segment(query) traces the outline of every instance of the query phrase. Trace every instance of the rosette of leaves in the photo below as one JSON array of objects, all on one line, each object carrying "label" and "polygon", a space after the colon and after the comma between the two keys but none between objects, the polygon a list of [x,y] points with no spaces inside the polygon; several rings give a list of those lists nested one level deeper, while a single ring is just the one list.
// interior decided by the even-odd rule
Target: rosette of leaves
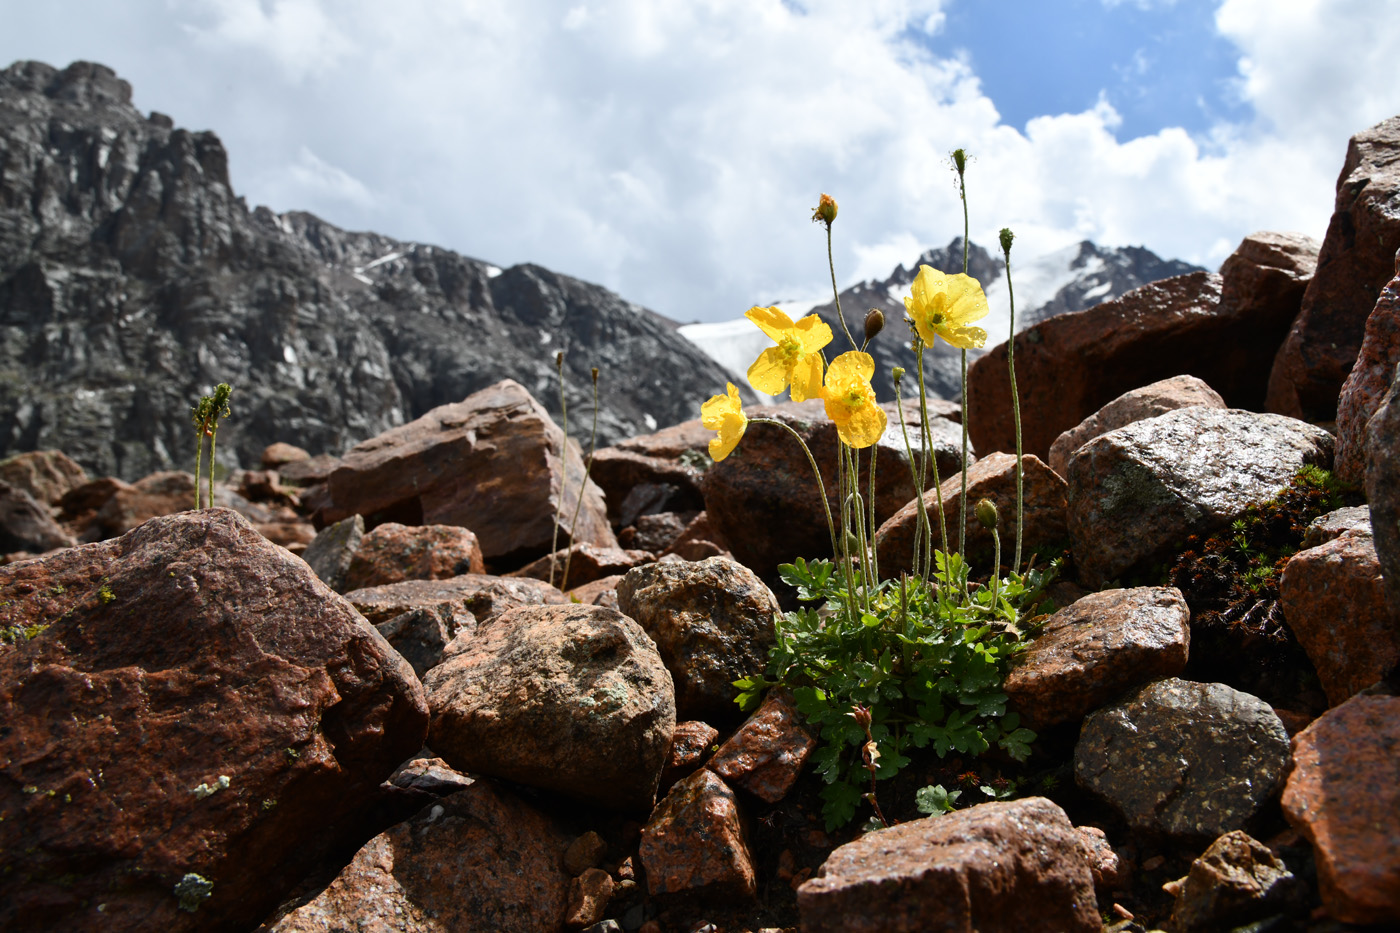
[{"label": "rosette of leaves", "polygon": [[[766,674],[736,680],[741,708],[753,709],[763,691],[778,684],[791,688],[798,708],[820,740],[813,762],[826,785],[822,792],[824,817],[829,830],[850,822],[868,791],[869,776],[861,753],[866,731],[850,714],[857,704],[871,712],[870,737],[878,745],[876,780],[889,780],[910,763],[913,750],[927,748],[941,758],[952,752],[973,757],[995,746],[1019,762],[1027,759],[1035,734],[1006,712],[1007,697],[1001,688],[1012,658],[1027,646],[1032,621],[1050,608],[1043,595],[1056,569],[1011,575],[996,589],[979,585],[968,590],[968,568],[958,555],[937,552],[937,573],[930,588],[908,580],[887,580],[873,586],[868,613],[863,592],[854,596],[832,561],[798,561],[779,567],[782,578],[796,589],[799,600],[813,604],[778,616]],[[865,585],[857,570],[856,591]]]}]

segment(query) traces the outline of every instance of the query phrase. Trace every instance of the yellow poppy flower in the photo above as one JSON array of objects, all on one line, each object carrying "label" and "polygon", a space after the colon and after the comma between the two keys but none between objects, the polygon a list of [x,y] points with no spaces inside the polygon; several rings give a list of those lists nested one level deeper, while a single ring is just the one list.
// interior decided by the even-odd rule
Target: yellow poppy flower
[{"label": "yellow poppy flower", "polygon": [[874,373],[874,361],[870,354],[851,350],[832,361],[827,371],[823,397],[827,414],[837,426],[838,434],[842,441],[853,448],[866,448],[876,443],[884,433],[887,421],[886,412],[878,405],[870,380]]},{"label": "yellow poppy flower", "polygon": [[709,453],[715,462],[723,461],[734,449],[744,435],[748,422],[735,386],[727,382],[727,395],[715,395],[702,405],[702,423],[705,428],[718,431],[718,436],[709,441]]},{"label": "yellow poppy flower", "polygon": [[798,402],[821,396],[822,362],[819,351],[834,339],[831,328],[816,315],[809,315],[794,323],[786,314],[776,307],[766,308],[755,306],[744,315],[779,345],[765,350],[748,370],[749,381],[756,390],[775,396],[791,385],[791,399]]},{"label": "yellow poppy flower", "polygon": [[940,337],[953,346],[965,349],[984,347],[987,336],[984,329],[967,325],[986,316],[990,311],[982,288],[976,279],[965,274],[947,275],[927,265],[922,265],[911,287],[912,295],[904,298],[906,308],[925,344],[932,347],[936,337]]}]

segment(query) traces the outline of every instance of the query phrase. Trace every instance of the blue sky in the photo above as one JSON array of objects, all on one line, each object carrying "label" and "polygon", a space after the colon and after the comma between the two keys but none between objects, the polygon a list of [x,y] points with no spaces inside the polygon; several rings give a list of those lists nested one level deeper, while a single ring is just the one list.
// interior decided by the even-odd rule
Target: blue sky
[{"label": "blue sky", "polygon": [[183,128],[215,130],[227,145],[235,191],[276,210],[307,209],[343,227],[438,245],[501,265],[530,261],[594,282],[680,321],[733,319],[753,304],[815,296],[827,280],[825,244],[809,213],[823,191],[841,203],[834,252],[841,284],[878,276],[961,233],[961,214],[946,156],[959,146],[974,154],[969,179],[972,239],[989,245],[1009,225],[1023,261],[1087,238],[1106,246],[1143,245],[1162,255],[1215,267],[1251,232],[1274,229],[1324,236],[1348,137],[1400,111],[1400,19],[1375,0],[694,0],[127,0],[0,0],[0,64],[32,57],[61,67],[78,58],[106,63],[133,84],[137,108],[168,113]]}]

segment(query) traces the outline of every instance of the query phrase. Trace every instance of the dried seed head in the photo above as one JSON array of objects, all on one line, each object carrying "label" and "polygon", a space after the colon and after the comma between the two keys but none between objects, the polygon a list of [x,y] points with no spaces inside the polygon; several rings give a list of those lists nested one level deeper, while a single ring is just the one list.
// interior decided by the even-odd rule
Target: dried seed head
[{"label": "dried seed head", "polygon": [[813,217],[813,222],[824,222],[829,229],[836,218],[838,211],[838,204],[829,194],[821,193],[819,204],[814,210]]}]

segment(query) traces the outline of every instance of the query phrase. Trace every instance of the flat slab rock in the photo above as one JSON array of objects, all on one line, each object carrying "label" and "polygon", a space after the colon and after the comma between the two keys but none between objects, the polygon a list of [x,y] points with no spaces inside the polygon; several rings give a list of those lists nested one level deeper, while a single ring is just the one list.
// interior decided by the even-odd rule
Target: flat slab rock
[{"label": "flat slab rock", "polygon": [[1210,840],[1234,829],[1247,829],[1275,792],[1289,763],[1289,741],[1282,723],[1266,702],[1221,684],[1204,684],[1169,678],[1142,687],[1111,706],[1104,707],[1085,719],[1074,754],[1075,780],[1119,811],[1131,828],[1186,841]]},{"label": "flat slab rock", "polygon": [[[0,646],[0,754],[8,778],[0,786],[0,853],[25,853],[0,872],[0,929],[17,930],[241,931],[254,927],[319,859],[340,821],[355,819],[396,765],[421,748],[428,726],[423,691],[408,664],[343,600],[315,578],[306,564],[266,540],[238,513],[220,508],[156,518],[115,540],[67,549],[46,558],[0,568],[0,625],[32,632],[13,646]],[[189,875],[213,885],[203,901],[186,885],[189,906],[175,890]]]},{"label": "flat slab rock", "polygon": [[569,881],[561,866],[570,839],[550,819],[512,795],[482,780],[428,805],[412,818],[373,838],[357,852],[349,865],[318,895],[265,928],[265,933],[339,933],[350,929],[382,933],[528,933],[560,929],[564,921]]},{"label": "flat slab rock", "polygon": [[1188,658],[1190,610],[1180,591],[1172,587],[1143,587],[1091,593],[1052,615],[1029,649],[1018,657],[1003,686],[1013,708],[1031,729],[1076,721],[1135,686],[1183,672]]},{"label": "flat slab rock", "polygon": [[1294,766],[1282,796],[1283,815],[1314,845],[1321,897],[1333,917],[1354,924],[1400,924],[1400,822],[1400,696],[1359,695],[1326,713],[1295,737]]},{"label": "flat slab rock", "polygon": [[834,850],[815,875],[797,890],[803,933],[1024,933],[1041,930],[1062,933],[1099,933],[1102,927],[1086,851],[1069,819],[1057,805],[1045,798],[1033,797],[1014,801],[993,802],[872,832]]},{"label": "flat slab rock", "polygon": [[1186,408],[1141,421],[1102,435],[1082,447],[1070,460],[1068,480],[1068,524],[1073,553],[1083,580],[1096,587],[1171,555],[1187,536],[1213,533],[1241,515],[1250,503],[1272,499],[1304,465],[1330,466],[1334,440],[1324,429],[1284,416],[1229,409]]},{"label": "flat slab rock", "polygon": [[464,574],[444,580],[416,580],[355,590],[345,594],[348,601],[373,624],[385,622],[407,611],[450,603],[470,612],[480,625],[510,609],[528,605],[564,604],[569,601],[561,591],[545,582],[528,578],[501,577],[477,574]]}]

